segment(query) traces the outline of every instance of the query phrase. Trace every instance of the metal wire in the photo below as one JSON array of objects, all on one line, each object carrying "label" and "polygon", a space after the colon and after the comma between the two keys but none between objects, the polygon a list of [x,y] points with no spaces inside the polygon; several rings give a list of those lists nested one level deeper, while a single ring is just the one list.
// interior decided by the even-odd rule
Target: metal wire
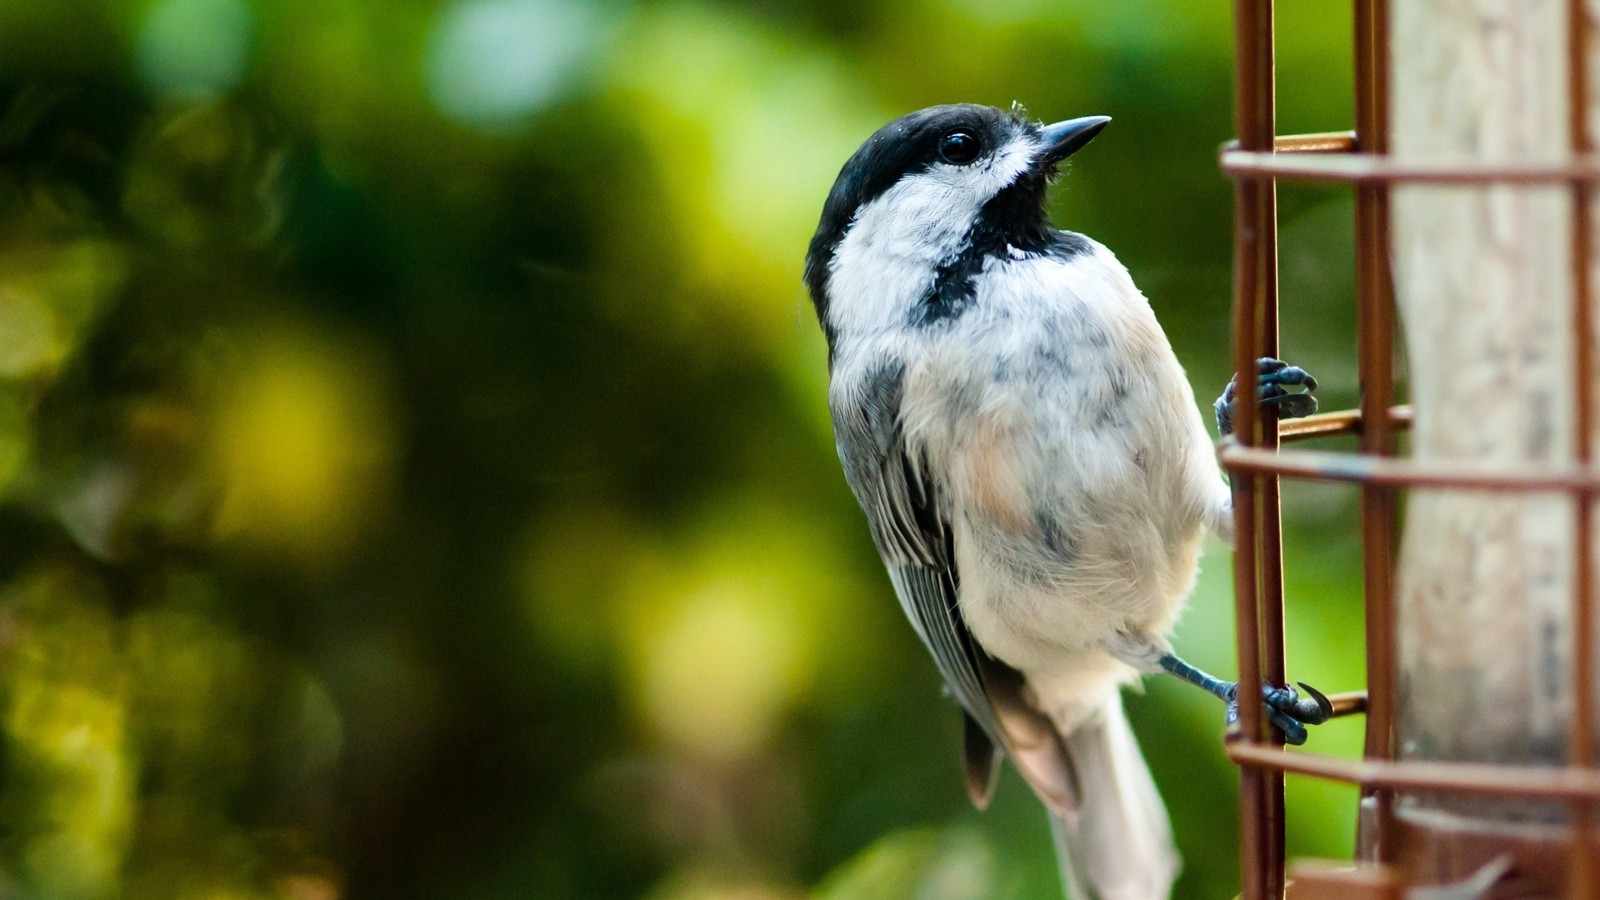
[{"label": "metal wire", "polygon": [[[1283,776],[1290,773],[1357,784],[1373,805],[1368,846],[1376,862],[1396,861],[1394,791],[1458,794],[1568,803],[1572,826],[1566,852],[1565,897],[1596,898],[1595,815],[1600,808],[1600,774],[1594,737],[1594,500],[1600,493],[1600,471],[1592,463],[1594,331],[1591,309],[1592,202],[1600,164],[1589,130],[1587,73],[1591,30],[1584,0],[1568,0],[1568,160],[1531,164],[1401,162],[1389,157],[1389,0],[1354,0],[1355,127],[1352,132],[1283,136],[1275,135],[1272,0],[1234,0],[1237,138],[1221,151],[1221,169],[1235,181],[1234,363],[1236,372],[1253,372],[1255,358],[1278,355],[1276,183],[1281,180],[1346,183],[1355,190],[1360,408],[1283,424],[1243,403],[1236,414],[1236,436],[1224,442],[1218,454],[1234,485],[1236,517],[1236,629],[1241,683],[1284,682],[1284,633],[1278,480],[1281,476],[1360,485],[1368,691],[1338,697],[1337,713],[1366,712],[1367,731],[1363,761],[1285,752],[1253,704],[1245,704],[1228,755],[1240,768],[1242,899],[1281,898],[1284,888]],[[1396,322],[1390,255],[1389,190],[1393,184],[1567,185],[1571,191],[1575,428],[1572,464],[1519,469],[1467,463],[1422,463],[1396,458],[1397,434],[1411,424],[1411,409],[1395,405],[1394,345]],[[1394,583],[1398,534],[1397,493],[1417,487],[1506,492],[1567,491],[1575,504],[1572,691],[1574,704],[1565,769],[1396,760],[1393,731],[1397,685]],[[1356,454],[1279,450],[1279,442],[1342,434],[1360,436]]]},{"label": "metal wire", "polygon": [[[1569,733],[1568,763],[1578,770],[1595,767],[1594,724],[1593,598],[1594,586],[1592,551],[1594,493],[1587,490],[1575,491],[1573,634],[1573,711]],[[1575,343],[1574,416],[1575,425],[1574,458],[1579,469],[1589,469],[1592,457],[1591,434],[1593,423],[1593,359],[1590,316],[1591,186],[1585,179],[1572,180],[1572,223],[1570,256],[1573,285],[1572,331]],[[1587,67],[1589,28],[1586,0],[1569,0],[1567,7],[1567,67],[1568,123],[1571,155],[1576,159],[1591,153],[1588,114],[1589,93]],[[1571,805],[1573,836],[1569,849],[1567,895],[1574,900],[1589,900],[1595,895],[1593,854],[1595,804],[1582,800]]]},{"label": "metal wire", "polygon": [[[1283,671],[1280,535],[1276,479],[1241,471],[1232,478],[1236,524],[1235,585],[1237,646],[1241,684],[1254,685]],[[1269,179],[1246,178],[1235,181],[1235,295],[1234,300],[1235,372],[1250,374],[1258,357],[1277,355],[1277,268],[1275,183]],[[1271,151],[1275,146],[1275,83],[1273,63],[1273,6],[1271,0],[1235,0],[1236,127],[1239,147],[1247,151]],[[1282,895],[1284,876],[1284,806],[1282,773],[1271,768],[1241,767],[1240,809],[1243,876],[1241,900],[1264,900]],[[1275,418],[1244,402],[1236,413],[1235,432],[1246,446],[1276,449],[1278,440]],[[1240,703],[1239,734],[1250,745],[1280,746],[1267,728],[1258,703]],[[1280,588],[1277,596],[1266,596],[1262,578],[1269,564],[1276,564],[1271,576]]]}]

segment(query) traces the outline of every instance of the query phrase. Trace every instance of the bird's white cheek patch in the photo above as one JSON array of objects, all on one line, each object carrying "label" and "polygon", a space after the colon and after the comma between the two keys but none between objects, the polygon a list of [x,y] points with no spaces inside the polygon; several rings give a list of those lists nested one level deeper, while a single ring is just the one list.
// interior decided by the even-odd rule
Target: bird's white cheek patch
[{"label": "bird's white cheek patch", "polygon": [[949,262],[965,248],[972,225],[987,202],[1031,167],[1039,146],[1031,139],[1014,141],[993,157],[971,166],[937,165],[924,172],[906,176],[857,213],[835,252],[830,269],[831,318],[841,331],[883,329],[903,320],[909,305],[917,301],[929,287],[939,266]]},{"label": "bird's white cheek patch", "polygon": [[845,238],[841,250],[858,243],[874,257],[890,256],[934,263],[957,251],[983,201],[964,187],[929,172],[905,178],[860,211]]},{"label": "bird's white cheek patch", "polygon": [[1018,177],[1031,168],[1041,147],[1032,139],[1012,141],[985,165],[956,168],[956,172],[961,173],[972,192],[982,198],[979,206],[1016,181]]},{"label": "bird's white cheek patch", "polygon": [[1016,140],[984,162],[968,166],[937,165],[924,172],[907,176],[858,212],[841,245],[839,259],[851,250],[864,261],[891,257],[940,264],[962,250],[970,228],[984,205],[1031,167],[1039,148],[1033,140]]}]

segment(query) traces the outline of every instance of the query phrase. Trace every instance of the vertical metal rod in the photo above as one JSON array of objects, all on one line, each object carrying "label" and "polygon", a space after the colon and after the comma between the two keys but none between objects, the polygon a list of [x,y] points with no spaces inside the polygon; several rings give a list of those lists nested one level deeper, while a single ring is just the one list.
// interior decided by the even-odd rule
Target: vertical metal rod
[{"label": "vertical metal rod", "polygon": [[[1235,519],[1235,619],[1240,685],[1259,684],[1261,670],[1258,637],[1258,613],[1255,548],[1257,528],[1256,475],[1238,472],[1232,475]],[[1266,781],[1270,773],[1246,763],[1240,767],[1241,900],[1267,900],[1270,891],[1262,884],[1267,867],[1264,856],[1267,843]],[[1259,704],[1241,701],[1238,727],[1243,740],[1256,741],[1262,739],[1263,716]],[[1244,338],[1254,329],[1248,307],[1235,299],[1235,347],[1250,347]],[[1250,199],[1242,181],[1236,192],[1241,213]],[[1250,281],[1241,269],[1235,278],[1241,283]],[[1248,362],[1236,365],[1237,372],[1249,372]],[[1240,404],[1240,414],[1251,404]],[[1239,255],[1246,253],[1241,239]],[[1237,434],[1249,434],[1241,428]],[[1235,228],[1243,229],[1242,220]]]},{"label": "vertical metal rod", "polygon": [[[1275,685],[1286,684],[1286,663],[1280,491],[1278,479],[1273,475],[1262,479],[1258,499],[1260,504],[1259,559],[1262,666],[1262,678]],[[1266,776],[1264,810],[1267,818],[1264,833],[1267,842],[1263,880],[1271,897],[1282,897],[1285,885],[1286,829],[1285,779],[1281,772],[1273,771]],[[1276,292],[1270,300],[1270,321],[1263,324],[1262,355],[1278,357],[1277,342]],[[1276,417],[1270,414],[1262,417],[1263,446],[1277,448]],[[1282,746],[1283,734],[1269,728],[1268,739],[1272,744]]]},{"label": "vertical metal rod", "polygon": [[[1257,535],[1259,549],[1261,669],[1261,679],[1278,686],[1286,683],[1285,621],[1280,482],[1275,475],[1262,478],[1258,492],[1260,530]],[[1258,216],[1261,230],[1258,301],[1261,316],[1255,356],[1280,357],[1276,180],[1260,185]],[[1285,889],[1286,823],[1285,777],[1275,770],[1266,775],[1264,810],[1267,818],[1264,884],[1271,897],[1282,898]],[[1264,40],[1259,48],[1263,97],[1258,111],[1271,148],[1276,136],[1273,0],[1262,0]],[[1260,447],[1279,448],[1277,415],[1268,411],[1259,421]],[[1268,727],[1268,741],[1281,747],[1284,735]]]},{"label": "vertical metal rod", "polygon": [[[1594,496],[1586,490],[1575,493],[1575,581],[1572,670],[1574,707],[1569,738],[1569,760],[1574,767],[1595,767],[1594,713],[1593,606],[1594,584],[1592,550]],[[1593,391],[1593,347],[1589,261],[1592,242],[1589,183],[1579,180],[1572,184],[1572,227],[1570,257],[1573,286],[1573,319],[1575,378],[1574,452],[1580,467],[1592,463]],[[1587,67],[1589,28],[1586,0],[1568,0],[1568,92],[1570,147],[1575,158],[1593,150],[1589,134]],[[1591,848],[1594,837],[1594,804],[1576,801],[1572,806],[1573,827],[1566,895],[1573,900],[1589,900],[1595,896],[1595,875]]]},{"label": "vertical metal rod", "polygon": [[[1235,233],[1234,366],[1242,398],[1236,413],[1236,433],[1246,445],[1276,447],[1276,424],[1271,416],[1262,416],[1252,401],[1256,357],[1277,354],[1275,184],[1269,179],[1243,178],[1236,185]],[[1242,473],[1233,478],[1236,527],[1235,581],[1239,679],[1247,692],[1270,676],[1282,681],[1281,549],[1276,478]],[[1249,150],[1271,150],[1275,138],[1272,0],[1234,0],[1236,129],[1240,147]],[[1242,900],[1278,900],[1283,891],[1283,778],[1280,772],[1241,767]],[[1245,740],[1267,741],[1260,705],[1247,700],[1241,704],[1240,727]],[[1263,570],[1270,565],[1271,576],[1263,581]]]},{"label": "vertical metal rod", "polygon": [[[1386,411],[1394,402],[1393,346],[1395,327],[1388,243],[1388,186],[1375,183],[1356,187],[1358,343],[1362,422],[1360,452],[1391,457],[1396,452],[1395,430]],[[1364,756],[1386,760],[1393,757],[1395,659],[1394,573],[1397,527],[1395,489],[1365,485],[1361,497],[1365,596],[1368,697],[1367,729]],[[1388,153],[1387,116],[1387,3],[1383,0],[1358,0],[1355,6],[1355,95],[1358,149],[1367,154]],[[1380,860],[1389,861],[1393,848],[1392,829],[1393,791],[1372,791],[1376,807],[1370,843]]]}]

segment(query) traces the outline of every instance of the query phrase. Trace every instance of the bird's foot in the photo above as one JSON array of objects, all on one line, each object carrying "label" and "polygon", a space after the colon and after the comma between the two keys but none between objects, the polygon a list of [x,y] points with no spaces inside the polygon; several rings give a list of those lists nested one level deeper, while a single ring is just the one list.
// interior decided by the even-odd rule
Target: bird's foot
[{"label": "bird's foot", "polygon": [[[1332,717],[1332,704],[1324,694],[1301,682],[1299,687],[1309,696],[1303,697],[1292,687],[1262,686],[1262,696],[1270,722],[1283,733],[1287,743],[1297,745],[1305,743],[1309,735],[1304,725],[1318,725]],[[1224,701],[1227,705],[1226,722],[1231,727],[1238,721],[1238,682],[1221,680],[1195,667],[1169,651],[1160,657],[1157,663],[1162,670],[1202,689]]]},{"label": "bird's foot", "polygon": [[[1318,404],[1313,394],[1317,387],[1317,380],[1303,369],[1269,357],[1258,359],[1257,402],[1275,409],[1280,419],[1305,417],[1316,412]],[[1237,377],[1230,380],[1223,393],[1214,403],[1213,408],[1220,435],[1225,437],[1233,432],[1233,419]],[[1301,392],[1289,392],[1285,386],[1299,386],[1305,389]]]},{"label": "bird's foot", "polygon": [[[1278,687],[1263,685],[1262,694],[1269,721],[1282,733],[1287,744],[1299,746],[1308,740],[1306,725],[1319,725],[1331,718],[1333,711],[1331,703],[1325,695],[1303,682],[1298,685],[1308,696],[1303,697],[1291,686]],[[1237,723],[1239,715],[1236,685],[1233,694],[1228,700],[1226,720],[1230,727]]]}]

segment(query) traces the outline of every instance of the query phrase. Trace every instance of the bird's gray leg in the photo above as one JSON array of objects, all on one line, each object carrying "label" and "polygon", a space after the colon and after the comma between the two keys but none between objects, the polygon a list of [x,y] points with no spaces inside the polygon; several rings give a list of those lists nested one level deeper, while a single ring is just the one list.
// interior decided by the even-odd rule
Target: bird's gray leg
[{"label": "bird's gray leg", "polygon": [[1224,681],[1195,667],[1173,654],[1169,653],[1160,658],[1159,663],[1163,670],[1212,694],[1226,703],[1236,711],[1238,682]]},{"label": "bird's gray leg", "polygon": [[[1286,742],[1293,745],[1304,744],[1309,736],[1305,724],[1317,725],[1325,722],[1332,714],[1332,705],[1325,696],[1302,682],[1300,686],[1309,696],[1302,699],[1294,688],[1263,685],[1262,692],[1269,720],[1284,736]],[[1238,683],[1219,679],[1195,667],[1170,652],[1158,660],[1163,670],[1203,689],[1227,703],[1226,721],[1231,727],[1238,719]]]},{"label": "bird's gray leg", "polygon": [[[1317,411],[1317,401],[1313,394],[1317,387],[1316,379],[1304,370],[1270,357],[1258,359],[1257,397],[1260,404],[1274,406],[1280,419],[1304,417]],[[1237,378],[1230,380],[1223,393],[1214,403],[1213,408],[1220,436],[1226,437],[1233,432],[1233,419]],[[1305,390],[1299,393],[1289,393],[1284,386],[1303,386]]]},{"label": "bird's gray leg", "polygon": [[[1126,630],[1102,642],[1103,648],[1114,657],[1144,673],[1166,672],[1207,691],[1227,703],[1226,723],[1232,725],[1238,719],[1238,683],[1217,678],[1178,657],[1164,639]],[[1287,743],[1297,745],[1305,743],[1309,735],[1304,726],[1324,723],[1332,714],[1332,705],[1323,694],[1301,682],[1300,686],[1309,696],[1303,699],[1293,687],[1262,686],[1262,697],[1270,722],[1282,732]]]}]

